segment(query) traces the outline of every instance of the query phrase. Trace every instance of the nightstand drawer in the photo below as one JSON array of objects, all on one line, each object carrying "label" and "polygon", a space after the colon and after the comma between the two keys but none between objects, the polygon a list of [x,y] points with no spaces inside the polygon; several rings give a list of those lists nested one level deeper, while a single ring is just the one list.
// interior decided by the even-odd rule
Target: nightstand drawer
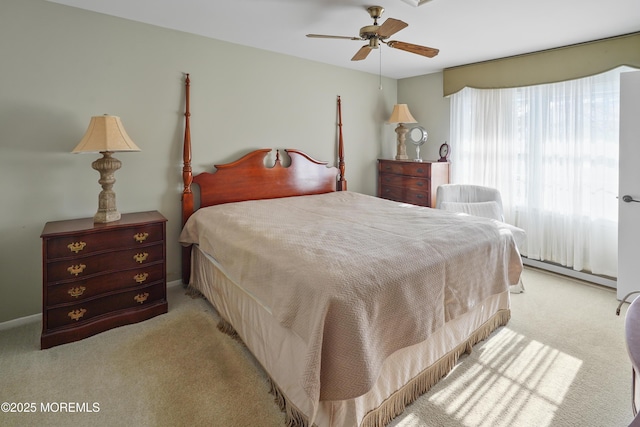
[{"label": "nightstand drawer", "polygon": [[73,303],[87,299],[93,298],[102,294],[123,289],[131,288],[164,279],[165,269],[164,263],[157,263],[135,269],[102,275],[84,280],[74,281],[53,286],[49,285],[46,290],[47,294],[46,298],[47,306],[51,306],[60,304]]},{"label": "nightstand drawer", "polygon": [[101,232],[90,234],[81,233],[68,235],[47,240],[45,250],[48,259],[69,258],[73,258],[89,254],[121,248],[133,247],[156,242],[161,242],[163,239],[163,224],[152,224]]},{"label": "nightstand drawer", "polygon": [[143,287],[133,290],[110,295],[105,297],[85,301],[74,304],[66,305],[62,307],[48,309],[46,313],[47,321],[50,328],[54,328],[77,325],[79,323],[89,321],[101,315],[108,314],[114,314],[118,311],[140,307],[151,304],[155,302],[165,300],[166,296],[166,287],[164,281],[150,286]]},{"label": "nightstand drawer", "polygon": [[42,332],[40,342],[42,349],[83,339],[113,328],[142,321],[167,312],[166,283],[166,218],[156,211],[123,213],[120,220],[106,223],[95,223],[93,218],[84,218],[47,222],[42,233]]},{"label": "nightstand drawer", "polygon": [[380,190],[380,197],[396,201],[422,206],[429,206],[430,199],[430,195],[428,191],[417,191],[404,187],[382,186]]},{"label": "nightstand drawer", "polygon": [[155,244],[157,245],[147,246],[115,252],[110,252],[83,257],[77,257],[73,259],[51,262],[46,265],[46,282],[50,284],[63,281],[67,281],[86,278],[95,275],[124,270],[133,269],[152,263],[164,260],[164,248],[162,244]]},{"label": "nightstand drawer", "polygon": [[379,172],[384,173],[388,173],[418,177],[430,178],[430,164],[428,163],[414,162],[416,163],[408,162],[379,162]]}]

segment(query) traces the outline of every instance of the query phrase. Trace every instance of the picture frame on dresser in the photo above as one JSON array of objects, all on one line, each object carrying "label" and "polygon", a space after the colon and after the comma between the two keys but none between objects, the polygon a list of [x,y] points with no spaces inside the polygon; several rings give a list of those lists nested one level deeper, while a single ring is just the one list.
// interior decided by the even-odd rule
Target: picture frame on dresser
[{"label": "picture frame on dresser", "polygon": [[156,211],[123,214],[120,220],[107,223],[94,223],[93,218],[87,218],[49,222],[45,226],[41,235],[42,243],[43,280],[41,349],[80,340],[116,327],[139,322],[167,312],[166,283],[166,218]]},{"label": "picture frame on dresser", "polygon": [[450,162],[426,161],[418,162],[407,160],[378,159],[378,197],[425,207],[436,207],[436,190],[438,186],[449,183],[450,167]]}]

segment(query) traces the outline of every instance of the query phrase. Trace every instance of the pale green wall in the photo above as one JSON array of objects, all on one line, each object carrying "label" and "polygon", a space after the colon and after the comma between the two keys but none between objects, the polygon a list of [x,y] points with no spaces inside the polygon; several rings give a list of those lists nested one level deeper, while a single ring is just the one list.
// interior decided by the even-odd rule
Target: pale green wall
[{"label": "pale green wall", "polygon": [[41,230],[47,221],[93,216],[97,208],[98,174],[89,165],[98,155],[70,153],[85,132],[91,116],[107,113],[120,116],[129,134],[142,151],[116,155],[124,164],[116,174],[117,205],[121,213],[157,209],[168,218],[168,280],[180,279],[179,245],[181,176],[184,95],[183,72],[192,73],[192,135],[195,173],[209,168],[214,163],[225,163],[257,147],[299,148],[318,159],[334,161],[336,136],[336,96],[341,95],[349,190],[375,195],[377,157],[391,157],[395,152],[393,125],[384,125],[397,98],[397,81],[384,78],[382,91],[377,76],[249,48],[37,0],[1,0],[0,5],[0,245],[0,322],[41,312]]},{"label": "pale green wall", "polygon": [[[426,160],[435,160],[439,158],[438,153],[440,145],[449,139],[450,110],[449,109],[450,103],[449,98],[442,97],[442,72],[398,80],[398,103],[406,103],[418,124],[428,131],[428,140],[421,148],[421,159]],[[416,152],[414,145],[407,143],[407,153],[410,158],[415,158]]]}]

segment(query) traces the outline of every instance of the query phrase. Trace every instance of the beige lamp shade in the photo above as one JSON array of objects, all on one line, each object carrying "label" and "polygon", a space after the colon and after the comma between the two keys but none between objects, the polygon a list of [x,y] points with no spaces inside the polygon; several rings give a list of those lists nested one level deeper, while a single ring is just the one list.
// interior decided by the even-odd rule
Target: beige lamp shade
[{"label": "beige lamp shade", "polygon": [[89,126],[82,139],[71,153],[90,152],[109,152],[132,151],[141,151],[139,147],[133,142],[126,132],[119,116],[104,115],[92,117]]},{"label": "beige lamp shade", "polygon": [[410,112],[408,108],[407,104],[395,104],[390,118],[388,122],[391,123],[417,123],[417,122]]}]

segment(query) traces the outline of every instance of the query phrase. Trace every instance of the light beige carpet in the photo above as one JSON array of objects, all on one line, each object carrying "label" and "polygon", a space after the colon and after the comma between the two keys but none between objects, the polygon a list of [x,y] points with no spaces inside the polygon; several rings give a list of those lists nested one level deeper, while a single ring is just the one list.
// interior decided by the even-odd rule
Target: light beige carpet
[{"label": "light beige carpet", "polygon": [[[216,329],[217,316],[205,300],[187,297],[181,287],[169,288],[169,313],[144,322],[115,329],[84,340],[43,351],[39,350],[40,322],[0,332],[0,402],[36,403],[36,413],[0,413],[0,426],[104,426],[284,426],[284,417],[274,403],[261,370],[243,346]],[[613,291],[565,279],[527,268],[524,274],[526,293],[512,295],[512,318],[507,326],[499,329],[487,340],[477,345],[471,355],[462,357],[453,372],[410,406],[390,424],[397,427],[548,426],[626,426],[631,420],[630,366],[624,342],[624,307],[620,317],[614,316],[617,302]],[[42,404],[54,410],[67,402],[93,409],[97,403],[100,412],[42,412]]]},{"label": "light beige carpet", "polygon": [[508,325],[495,331],[490,338],[476,345],[471,355],[462,357],[453,372],[418,400],[393,422],[392,426],[422,426],[455,427],[459,426],[604,427],[626,427],[632,419],[631,398],[631,368],[624,340],[624,316],[628,305],[624,306],[620,318],[614,314],[618,304],[614,290],[589,285],[532,269],[526,269],[523,275],[526,293],[511,295],[512,317]]},{"label": "light beige carpet", "polygon": [[[264,377],[242,345],[216,329],[217,316],[205,300],[189,298],[180,286],[168,290],[169,313],[143,322],[114,329],[81,341],[39,351],[40,322],[0,333],[0,402],[36,403],[36,413],[0,413],[0,426],[253,426],[258,425],[271,426],[284,425],[284,416],[274,402]],[[49,408],[57,409],[60,403],[68,402],[100,406],[98,412],[43,412],[40,406],[52,403]]]}]

